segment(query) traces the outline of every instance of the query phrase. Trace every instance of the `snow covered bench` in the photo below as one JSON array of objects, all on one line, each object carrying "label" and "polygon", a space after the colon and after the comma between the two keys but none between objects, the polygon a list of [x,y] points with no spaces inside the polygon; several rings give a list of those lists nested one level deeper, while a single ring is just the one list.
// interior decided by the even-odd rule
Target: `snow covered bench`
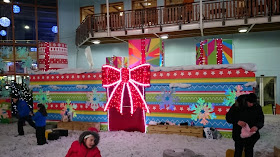
[{"label": "snow covered bench", "polygon": [[57,127],[60,128],[71,130],[78,130],[85,131],[92,127],[96,128],[99,132],[100,128],[100,122],[58,122]]},{"label": "snow covered bench", "polygon": [[175,134],[191,136],[200,137],[202,138],[203,136],[203,127],[184,126],[168,125],[149,125],[148,128],[148,133],[153,134],[153,133],[164,134]]}]

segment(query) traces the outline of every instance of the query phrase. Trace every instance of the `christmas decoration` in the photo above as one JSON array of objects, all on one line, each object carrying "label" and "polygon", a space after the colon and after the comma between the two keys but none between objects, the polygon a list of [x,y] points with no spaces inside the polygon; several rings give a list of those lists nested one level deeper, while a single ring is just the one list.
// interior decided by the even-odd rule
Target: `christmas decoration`
[{"label": "christmas decoration", "polygon": [[235,103],[236,95],[236,91],[235,90],[227,89],[225,92],[226,97],[223,102],[223,105],[230,106],[234,104]]},{"label": "christmas decoration", "polygon": [[2,46],[0,50],[1,52],[1,57],[6,57],[7,58],[12,54],[12,50],[11,49],[13,48],[6,46]]},{"label": "christmas decoration", "polygon": [[161,95],[157,95],[156,97],[157,101],[160,101],[159,106],[160,106],[160,110],[164,109],[169,110],[169,109],[173,111],[174,111],[174,107],[176,107],[173,105],[179,101],[179,98],[176,96],[174,96],[175,90],[176,89],[172,89],[169,91],[168,92],[165,88],[164,90],[163,88],[162,93]]},{"label": "christmas decoration", "polygon": [[26,58],[28,56],[28,52],[27,47],[17,47],[17,51],[16,51],[18,55],[18,57],[22,58]]},{"label": "christmas decoration", "polygon": [[200,41],[202,42],[196,44],[196,64],[199,65],[218,64],[232,64],[233,62],[232,58],[233,54],[232,47],[232,40],[224,39],[206,39],[208,40]]},{"label": "christmas decoration", "polygon": [[121,114],[123,111],[123,100],[125,88],[127,88],[129,96],[130,102],[130,109],[131,107],[130,113],[133,114],[136,110],[139,107],[148,112],[149,112],[149,110],[145,101],[143,92],[142,94],[138,88],[138,87],[142,88],[150,86],[150,65],[148,64],[142,64],[131,69],[127,68],[123,68],[119,69],[113,67],[109,65],[104,65],[102,68],[102,86],[106,88],[112,87],[113,86],[114,87],[110,95],[109,94],[107,95],[108,99],[108,100],[104,109],[104,111],[105,111],[113,107],[115,107]]},{"label": "christmas decoration", "polygon": [[20,7],[17,5],[13,5],[13,12],[16,14],[20,12]]},{"label": "christmas decoration", "polygon": [[23,59],[22,62],[23,62],[22,67],[23,68],[27,68],[27,70],[30,70],[32,66],[33,61],[31,57],[29,56],[28,55],[27,59]]},{"label": "christmas decoration", "polygon": [[58,33],[58,27],[57,26],[53,26],[52,29],[53,34],[54,33]]},{"label": "christmas decoration", "polygon": [[6,70],[6,65],[2,58],[0,58],[0,70],[4,71],[5,68]]},{"label": "christmas decoration", "polygon": [[[18,97],[20,100],[21,95],[20,94],[21,90],[20,92],[20,87],[17,83],[13,82],[12,82],[10,86],[11,90],[11,96],[14,97]],[[17,108],[16,102],[15,104],[12,100],[12,114],[15,115],[18,113]]]},{"label": "christmas decoration", "polygon": [[216,114],[214,112],[214,106],[213,108],[212,103],[205,103],[205,99],[204,101],[202,98],[198,98],[200,99],[198,100],[196,105],[192,105],[190,110],[195,112],[193,112],[192,116],[191,114],[191,119],[195,121],[199,120],[201,124],[206,125],[208,123],[208,119],[212,119],[216,118]]},{"label": "christmas decoration", "polygon": [[101,101],[101,100],[104,96],[103,94],[99,94],[98,95],[97,90],[95,87],[92,91],[92,93],[87,93],[87,97],[89,101],[86,102],[86,105],[91,107],[93,110],[94,111],[101,107],[102,108],[104,108],[104,104]]},{"label": "christmas decoration", "polygon": [[23,80],[23,83],[26,84],[26,85],[28,88],[30,84],[30,80],[29,77],[25,77]]},{"label": "christmas decoration", "polygon": [[5,98],[10,96],[10,88],[6,89],[6,80],[5,79],[1,79],[0,82],[0,96]]},{"label": "christmas decoration", "polygon": [[46,109],[48,108],[48,103],[51,103],[52,101],[50,97],[49,96],[49,91],[48,91],[44,93],[42,89],[40,89],[39,94],[36,95],[35,98],[38,102],[45,105]]},{"label": "christmas decoration", "polygon": [[6,36],[7,34],[8,33],[4,30],[1,30],[0,33],[1,36]]},{"label": "christmas decoration", "polygon": [[6,99],[0,98],[0,122],[3,123],[10,123],[11,121],[11,111],[10,106],[11,102],[10,104],[10,99]]},{"label": "christmas decoration", "polygon": [[4,27],[6,27],[10,26],[10,22],[11,23],[9,19],[10,18],[5,17],[1,17],[0,20],[0,25]]},{"label": "christmas decoration", "polygon": [[39,53],[39,69],[42,70],[46,71],[51,70],[63,69],[68,67],[68,56],[67,45],[63,43],[44,42],[39,44],[38,55]]},{"label": "christmas decoration", "polygon": [[247,91],[240,91],[243,90],[242,86],[240,85],[238,85],[234,88],[236,89],[230,89],[230,88],[225,91],[226,98],[224,99],[223,104],[227,106],[230,106],[234,104],[237,97],[243,94],[249,94],[249,92]]},{"label": "christmas decoration", "polygon": [[21,89],[22,93],[22,99],[28,104],[30,111],[33,111],[33,97],[31,92],[30,89],[29,89],[27,84],[23,83],[22,86],[22,91]]},{"label": "christmas decoration", "polygon": [[110,65],[117,68],[127,67],[127,57],[120,57],[114,56],[112,57],[106,57],[106,64],[109,65]]},{"label": "christmas decoration", "polygon": [[162,67],[164,64],[164,43],[161,38],[155,38],[153,39],[141,39],[129,40],[129,67],[131,68],[141,64],[148,63],[152,66],[155,67]]},{"label": "christmas decoration", "polygon": [[77,105],[75,104],[71,104],[71,102],[68,98],[65,105],[65,103],[61,103],[60,106],[62,108],[63,108],[60,113],[62,117],[62,121],[66,122],[67,121],[72,121],[73,119],[73,117],[77,117],[77,115],[75,109],[77,109]]}]

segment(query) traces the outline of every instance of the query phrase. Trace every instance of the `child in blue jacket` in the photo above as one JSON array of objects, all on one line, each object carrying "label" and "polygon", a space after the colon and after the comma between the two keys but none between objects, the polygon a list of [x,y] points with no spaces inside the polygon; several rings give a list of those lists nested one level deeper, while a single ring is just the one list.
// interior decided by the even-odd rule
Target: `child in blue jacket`
[{"label": "child in blue jacket", "polygon": [[45,106],[42,104],[38,104],[38,110],[32,118],[35,122],[36,128],[36,132],[37,144],[39,145],[43,145],[47,143],[46,141],[45,134],[46,124],[46,120],[47,114]]},{"label": "child in blue jacket", "polygon": [[30,126],[33,126],[31,127],[35,128],[35,125],[31,118],[30,114],[31,112],[29,108],[27,103],[19,98],[19,96],[12,95],[14,96],[12,96],[12,100],[17,106],[17,108],[16,108],[18,112],[17,114],[18,122],[18,135],[16,136],[20,135],[18,136],[23,136],[24,134],[23,126],[24,126],[26,120],[28,122]]}]

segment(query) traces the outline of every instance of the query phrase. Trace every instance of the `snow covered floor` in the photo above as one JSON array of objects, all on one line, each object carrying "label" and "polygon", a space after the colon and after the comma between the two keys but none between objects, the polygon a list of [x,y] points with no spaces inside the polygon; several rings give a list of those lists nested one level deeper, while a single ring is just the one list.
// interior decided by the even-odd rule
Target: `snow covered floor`
[{"label": "snow covered floor", "polygon": [[[137,132],[128,132],[121,131],[117,132],[100,132],[101,140],[98,146],[103,157],[162,157],[163,151],[166,149],[172,149],[179,152],[186,148],[193,150],[195,153],[204,155],[207,157],[224,157],[227,149],[234,149],[234,143],[232,139],[224,138],[220,140],[208,140],[203,138],[199,138],[176,135],[152,134],[145,134]],[[14,137],[17,133],[17,127],[16,122],[12,124],[0,124],[0,157],[19,157],[23,156],[30,157],[61,157],[65,156],[72,142],[78,138],[80,131],[70,131],[68,137],[62,137],[58,140],[54,141],[48,141],[49,144],[41,146],[37,146],[36,143],[35,130],[28,125],[24,127],[25,132],[25,136]],[[280,116],[266,115],[265,118],[265,125],[261,132],[261,139],[256,143],[255,150],[256,157],[272,157],[273,147],[275,145],[280,146]]]}]

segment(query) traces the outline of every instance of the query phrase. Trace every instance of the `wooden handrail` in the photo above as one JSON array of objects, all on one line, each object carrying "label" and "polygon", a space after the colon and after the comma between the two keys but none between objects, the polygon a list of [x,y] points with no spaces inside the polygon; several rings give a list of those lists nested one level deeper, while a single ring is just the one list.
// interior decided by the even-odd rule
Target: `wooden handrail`
[{"label": "wooden handrail", "polygon": [[[135,10],[127,10],[122,12],[118,12],[110,13],[109,17],[110,21],[110,28],[112,31],[117,30],[124,30],[141,28],[152,27],[156,27],[166,25],[175,25],[189,23],[195,23],[199,21],[200,17],[199,3],[188,3],[184,4],[150,8]],[[226,0],[222,1],[203,1],[203,21],[208,21],[234,19],[248,18],[252,17],[280,15],[280,0]],[[91,32],[92,36],[94,32],[98,32],[107,31],[107,25],[106,14],[101,13],[87,16],[76,30],[76,43],[77,45],[87,38]]]}]

